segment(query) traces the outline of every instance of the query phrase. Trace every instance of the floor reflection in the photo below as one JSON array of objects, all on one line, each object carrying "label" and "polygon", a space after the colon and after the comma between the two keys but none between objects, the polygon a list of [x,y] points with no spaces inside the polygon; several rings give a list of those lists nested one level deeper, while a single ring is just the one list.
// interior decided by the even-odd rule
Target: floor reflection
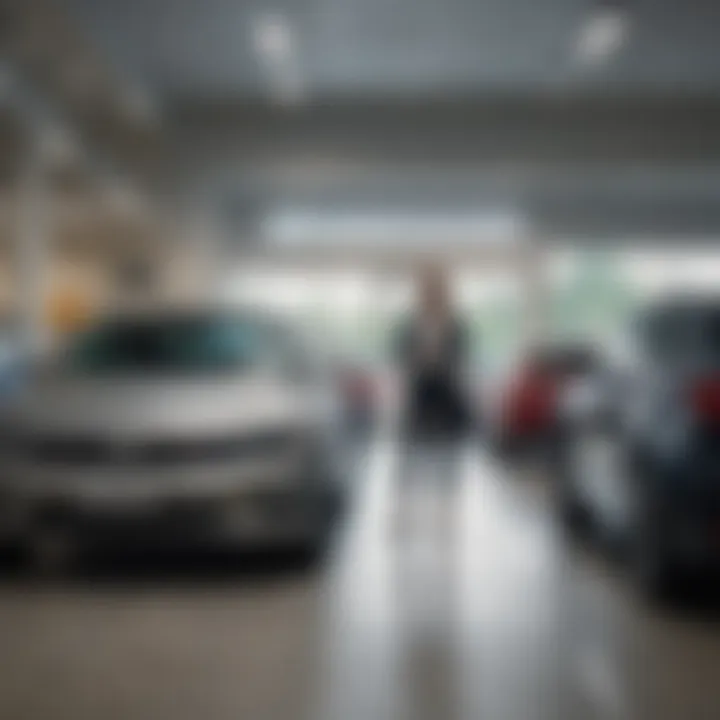
[{"label": "floor reflection", "polygon": [[[562,607],[563,559],[541,503],[524,492],[516,492],[480,448],[468,446],[462,450],[456,479],[441,475],[408,482],[399,471],[403,464],[396,447],[388,440],[377,447],[365,497],[329,584],[328,605],[332,623],[327,630],[328,675],[324,676],[325,700],[322,717],[381,717],[436,718],[476,717],[480,708],[490,713],[489,717],[523,717],[543,703],[549,706],[540,716],[556,717],[554,687],[560,676]],[[555,673],[556,677],[540,681],[541,674]]]},{"label": "floor reflection", "polygon": [[655,720],[715,717],[720,703],[720,626],[707,615],[693,611],[662,613],[639,602],[617,567],[580,548],[571,548],[556,530],[544,478],[509,474],[476,445],[462,449],[455,483],[443,478],[401,482],[398,447],[389,439],[378,439],[358,467],[354,508],[323,571],[234,557],[215,566],[183,558],[179,565],[144,563],[140,571],[113,565],[105,572],[43,586],[19,575],[7,575],[0,589],[0,717],[19,718],[182,720],[199,717],[326,720],[527,719],[625,718]]},{"label": "floor reflection", "polygon": [[315,717],[330,718],[568,718],[682,718],[682,703],[704,711],[720,701],[720,691],[707,675],[720,661],[720,638],[711,624],[694,631],[691,625],[660,615],[637,600],[615,566],[569,546],[554,525],[546,481],[536,476],[511,476],[477,446],[464,449],[457,482],[402,482],[397,448],[388,440],[375,446],[362,501],[327,581],[319,711]]}]

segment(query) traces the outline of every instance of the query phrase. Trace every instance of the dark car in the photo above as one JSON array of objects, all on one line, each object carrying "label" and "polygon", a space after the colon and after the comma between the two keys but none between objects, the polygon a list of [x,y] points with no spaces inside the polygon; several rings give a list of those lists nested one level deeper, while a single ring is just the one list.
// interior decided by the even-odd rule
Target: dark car
[{"label": "dark car", "polygon": [[670,300],[645,309],[633,323],[620,352],[569,398],[563,414],[566,435],[558,473],[559,507],[565,523],[571,528],[586,527],[590,521],[601,537],[624,544],[638,583],[655,596],[678,587],[677,580],[687,570],[703,571],[717,565],[720,558],[720,298]]},{"label": "dark car", "polygon": [[595,368],[596,354],[594,348],[579,343],[549,345],[531,350],[501,386],[487,420],[495,448],[504,457],[511,457],[522,451],[541,448],[546,445],[554,438],[559,404],[563,394],[569,385],[588,375]]}]

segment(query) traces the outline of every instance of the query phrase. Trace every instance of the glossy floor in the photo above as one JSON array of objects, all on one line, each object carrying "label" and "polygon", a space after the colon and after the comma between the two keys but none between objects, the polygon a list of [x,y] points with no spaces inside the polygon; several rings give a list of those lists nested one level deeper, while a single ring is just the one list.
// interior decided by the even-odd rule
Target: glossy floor
[{"label": "glossy floor", "polygon": [[358,471],[354,510],[325,568],[321,572],[284,571],[180,572],[120,573],[42,586],[8,576],[0,587],[0,718],[138,720],[319,718],[328,720],[456,718],[521,719],[631,718],[686,719],[720,717],[720,633],[713,610],[655,612],[638,600],[612,566],[567,546],[555,530],[544,482],[534,477],[510,477],[479,451],[465,451],[454,480],[452,469],[414,472],[399,483],[396,452],[391,442],[376,442]]}]

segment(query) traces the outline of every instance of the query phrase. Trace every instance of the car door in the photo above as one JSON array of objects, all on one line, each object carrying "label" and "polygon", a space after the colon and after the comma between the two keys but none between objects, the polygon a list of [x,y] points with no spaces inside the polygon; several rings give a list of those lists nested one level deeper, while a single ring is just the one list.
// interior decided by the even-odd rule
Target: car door
[{"label": "car door", "polygon": [[632,509],[632,486],[628,471],[628,418],[641,392],[640,349],[637,323],[633,322],[605,344],[605,352],[582,385],[584,397],[577,399],[576,418],[570,471],[578,504],[584,508],[595,524],[613,534],[622,533],[630,521]]}]

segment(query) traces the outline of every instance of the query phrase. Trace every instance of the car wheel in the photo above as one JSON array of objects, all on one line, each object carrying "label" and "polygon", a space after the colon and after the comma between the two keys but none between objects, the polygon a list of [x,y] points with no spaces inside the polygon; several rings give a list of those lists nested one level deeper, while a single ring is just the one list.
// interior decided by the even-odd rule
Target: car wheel
[{"label": "car wheel", "polygon": [[562,529],[572,538],[578,538],[585,537],[590,526],[589,512],[569,493],[565,492],[561,496],[558,502],[558,513]]},{"label": "car wheel", "polygon": [[588,509],[578,496],[576,489],[578,480],[577,475],[583,459],[577,455],[582,451],[576,439],[568,433],[556,436],[552,467],[552,473],[555,484],[556,507],[561,528],[574,538],[586,535],[591,523],[591,515]]},{"label": "car wheel", "polygon": [[323,565],[334,545],[343,519],[347,511],[348,500],[346,492],[339,490],[328,496],[325,514],[318,531],[304,541],[299,549],[301,555],[308,566],[317,567]]},{"label": "car wheel", "polygon": [[45,578],[55,578],[64,576],[72,570],[77,564],[81,554],[79,545],[76,538],[68,531],[46,528],[34,530],[26,542],[25,553],[30,569],[34,575]]},{"label": "car wheel", "polygon": [[308,538],[291,546],[287,547],[287,554],[300,570],[313,573],[323,570],[333,547],[332,536],[330,533],[322,533]]},{"label": "car wheel", "polygon": [[676,564],[665,539],[663,515],[657,503],[645,497],[639,504],[633,536],[631,559],[635,582],[642,595],[652,600],[666,600],[674,596],[678,588],[678,573]]}]

